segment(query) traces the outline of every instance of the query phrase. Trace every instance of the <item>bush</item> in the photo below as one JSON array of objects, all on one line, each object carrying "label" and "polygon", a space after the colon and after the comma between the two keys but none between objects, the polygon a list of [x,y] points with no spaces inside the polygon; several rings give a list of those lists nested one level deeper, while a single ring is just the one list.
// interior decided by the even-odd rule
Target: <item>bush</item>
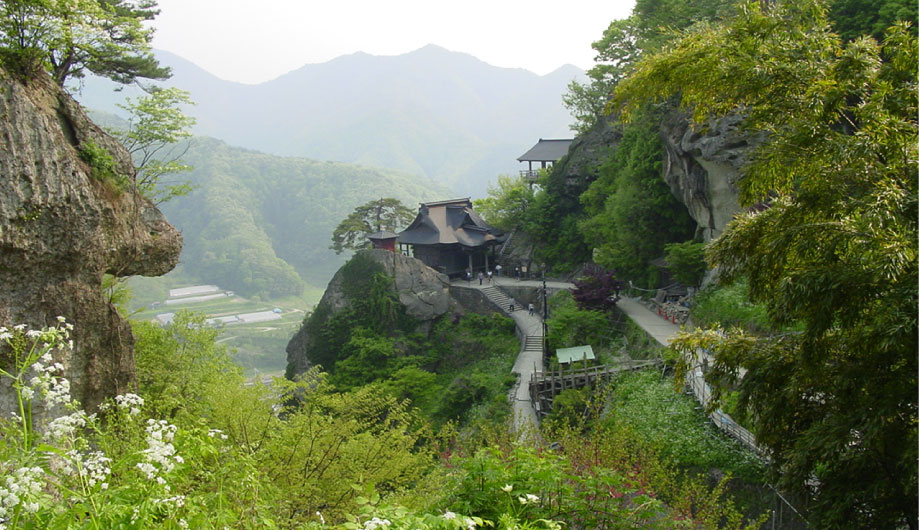
[{"label": "bush", "polygon": [[750,302],[748,286],[745,281],[739,281],[727,286],[717,285],[711,285],[701,290],[695,295],[691,309],[691,317],[696,325],[705,328],[719,324],[724,328],[739,327],[755,333],[768,331],[772,328],[764,306]]}]

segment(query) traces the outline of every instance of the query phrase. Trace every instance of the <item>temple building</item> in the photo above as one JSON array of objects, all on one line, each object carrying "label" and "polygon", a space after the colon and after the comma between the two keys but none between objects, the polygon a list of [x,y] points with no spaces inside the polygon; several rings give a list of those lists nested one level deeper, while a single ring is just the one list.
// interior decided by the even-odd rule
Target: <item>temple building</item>
[{"label": "temple building", "polygon": [[[531,148],[517,159],[520,162],[525,162],[529,165],[527,170],[521,170],[521,174],[528,182],[533,183],[539,176],[539,170],[549,168],[560,159],[567,154],[573,139],[541,139]],[[534,162],[540,164],[534,170]]]},{"label": "temple building", "polygon": [[488,270],[494,266],[495,247],[503,241],[505,237],[501,231],[489,225],[473,210],[470,198],[424,203],[420,205],[418,214],[412,224],[398,235],[397,241],[400,247],[430,267],[443,273],[454,276],[459,275],[468,270],[475,272]]}]

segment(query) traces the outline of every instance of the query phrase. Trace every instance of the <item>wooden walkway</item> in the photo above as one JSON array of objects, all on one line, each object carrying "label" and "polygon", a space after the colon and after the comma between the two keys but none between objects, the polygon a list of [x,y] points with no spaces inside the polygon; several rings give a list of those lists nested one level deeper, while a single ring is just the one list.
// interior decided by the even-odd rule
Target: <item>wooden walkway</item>
[{"label": "wooden walkway", "polygon": [[644,361],[633,361],[613,366],[601,365],[583,368],[567,369],[561,367],[557,370],[548,372],[534,371],[531,376],[529,384],[529,396],[540,419],[545,416],[552,410],[552,403],[556,395],[567,389],[578,389],[609,381],[615,375],[626,372],[639,370],[657,366],[662,362],[659,360],[648,360]]}]

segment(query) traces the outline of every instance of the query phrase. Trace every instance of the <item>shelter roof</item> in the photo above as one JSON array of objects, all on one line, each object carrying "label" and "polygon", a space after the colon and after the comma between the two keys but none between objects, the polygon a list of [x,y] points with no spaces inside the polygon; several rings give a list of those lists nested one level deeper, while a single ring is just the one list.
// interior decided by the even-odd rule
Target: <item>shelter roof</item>
[{"label": "shelter roof", "polygon": [[573,139],[541,139],[531,148],[517,159],[519,162],[536,161],[542,162],[546,161],[550,161],[554,162],[566,155]]},{"label": "shelter roof", "polygon": [[380,240],[393,239],[399,236],[394,232],[386,230],[382,230],[384,231],[377,232],[367,235],[367,238],[371,240]]},{"label": "shelter roof", "polygon": [[596,360],[591,345],[580,346],[565,348],[560,348],[556,350],[556,353],[559,364],[564,364],[584,360]]},{"label": "shelter roof", "polygon": [[458,244],[468,247],[476,247],[499,242],[504,238],[501,232],[487,224],[472,208],[472,201],[468,198],[422,203],[419,208],[419,212],[412,224],[398,235],[398,242],[406,244],[434,245],[439,244]]}]

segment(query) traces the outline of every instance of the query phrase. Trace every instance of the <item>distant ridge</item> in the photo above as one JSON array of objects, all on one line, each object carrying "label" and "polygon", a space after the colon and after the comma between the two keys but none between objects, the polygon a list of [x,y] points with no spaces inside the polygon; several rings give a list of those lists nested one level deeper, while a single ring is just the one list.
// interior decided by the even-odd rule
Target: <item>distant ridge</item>
[{"label": "distant ridge", "polygon": [[[325,62],[305,65],[268,82],[252,85],[224,81],[171,52],[156,51],[159,61],[173,69],[174,77],[166,83],[190,91],[197,104],[188,111],[199,120],[194,133],[221,139],[231,144],[272,154],[364,164],[417,174],[447,186],[459,195],[484,196],[487,185],[500,173],[515,173],[520,167],[515,158],[540,137],[566,137],[571,119],[561,100],[568,83],[584,73],[570,64],[542,76],[522,69],[491,66],[469,54],[450,51],[437,45],[428,45],[412,52],[391,56],[377,56],[359,52]],[[117,104],[126,95],[138,95],[136,88],[114,93],[111,82],[89,78],[76,97],[87,107],[118,114]]]}]

